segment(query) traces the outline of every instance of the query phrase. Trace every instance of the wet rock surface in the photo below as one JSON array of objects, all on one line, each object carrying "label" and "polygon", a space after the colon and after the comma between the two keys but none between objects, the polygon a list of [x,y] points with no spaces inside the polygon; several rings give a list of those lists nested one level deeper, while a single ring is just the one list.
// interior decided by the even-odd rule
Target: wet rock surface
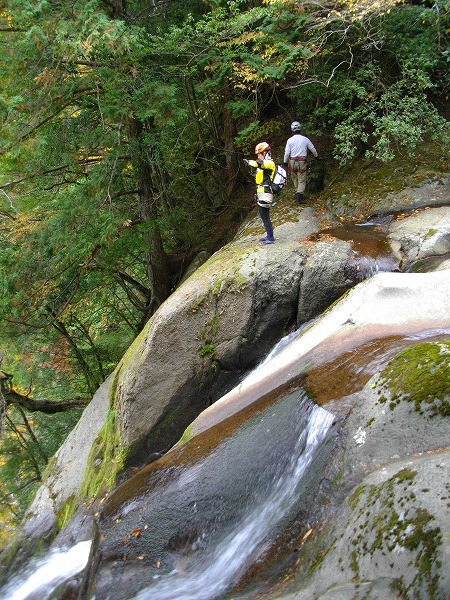
[{"label": "wet rock surface", "polygon": [[[317,566],[313,575],[309,576],[303,572],[291,589],[297,587],[295,592],[274,594],[270,597],[288,600],[320,600],[364,598],[394,600],[400,597],[435,598],[446,599],[450,585],[450,575],[446,567],[450,552],[448,514],[448,498],[449,494],[448,473],[450,458],[450,450],[439,450],[431,453],[424,452],[410,458],[394,460],[361,480],[333,517],[333,525],[324,534],[326,550],[316,554],[303,556],[311,564],[326,552],[326,557]],[[383,437],[380,444],[387,439]]]},{"label": "wet rock surface", "polygon": [[405,268],[415,261],[425,259],[434,256],[444,256],[450,252],[450,210],[448,206],[429,208],[403,218],[396,219],[389,227],[388,239],[393,243],[397,242],[403,258],[402,262]]}]

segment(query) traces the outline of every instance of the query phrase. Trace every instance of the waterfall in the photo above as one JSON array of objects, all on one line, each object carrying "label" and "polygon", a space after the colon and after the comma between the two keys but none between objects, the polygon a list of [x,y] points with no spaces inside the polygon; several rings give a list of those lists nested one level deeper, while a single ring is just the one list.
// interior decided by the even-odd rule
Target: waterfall
[{"label": "waterfall", "polygon": [[264,541],[271,537],[279,524],[294,506],[298,500],[299,485],[310,467],[315,455],[325,438],[334,420],[333,415],[309,401],[306,397],[302,397],[300,411],[306,414],[306,424],[297,436],[293,449],[282,471],[278,471],[266,483],[266,489],[259,493],[259,503],[248,501],[248,507],[239,521],[210,547],[196,556],[194,541],[190,568],[185,572],[181,572],[176,569],[163,577],[155,576],[155,584],[144,589],[135,596],[136,600],[212,600],[226,591],[265,548]]},{"label": "waterfall", "polygon": [[[250,444],[261,448],[261,454],[267,454],[263,463],[266,468],[261,471],[261,464],[256,470],[257,476],[250,484],[251,491],[247,497],[242,496],[243,511],[228,505],[227,509],[232,515],[239,513],[239,519],[232,518],[223,528],[202,532],[200,536],[211,539],[193,541],[190,548],[189,564],[186,570],[176,568],[162,576],[154,575],[154,583],[134,596],[136,600],[212,600],[223,594],[264,551],[280,524],[301,497],[302,479],[307,475],[315,457],[327,436],[335,417],[311,401],[300,389],[294,394],[280,400],[278,415],[274,408],[254,421]],[[54,549],[43,559],[33,562],[0,593],[2,600],[45,600],[59,597],[54,593],[58,586],[83,570],[88,560],[91,542],[87,541],[78,544],[69,550]],[[299,424],[285,446],[281,441],[276,449],[277,440],[267,437],[266,448],[262,442],[270,418],[274,432],[276,422],[282,431],[291,419]],[[177,486],[194,486],[205,466],[204,462],[194,466],[183,473]],[[235,453],[236,440],[224,440],[225,451],[222,460],[229,462],[229,452]],[[215,456],[206,460],[214,470]],[[246,440],[241,439],[238,443],[240,453]]]},{"label": "waterfall", "polygon": [[54,549],[44,558],[31,561],[27,567],[23,568],[22,572],[11,581],[5,588],[0,590],[0,597],[4,600],[46,600],[59,585],[80,572],[86,565],[89,556],[91,541],[84,541],[77,544],[68,550],[60,549]]}]

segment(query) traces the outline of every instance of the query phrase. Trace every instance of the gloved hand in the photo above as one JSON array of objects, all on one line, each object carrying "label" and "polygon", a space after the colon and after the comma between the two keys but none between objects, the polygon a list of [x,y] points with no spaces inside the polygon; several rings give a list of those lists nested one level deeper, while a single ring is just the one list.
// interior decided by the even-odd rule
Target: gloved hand
[{"label": "gloved hand", "polygon": [[285,170],[289,169],[288,168],[288,164],[287,162],[283,162],[282,165]]},{"label": "gloved hand", "polygon": [[248,166],[249,162],[249,160],[247,159],[243,159],[244,164]]},{"label": "gloved hand", "polygon": [[322,158],[318,155],[316,158],[317,161],[320,161],[321,159]]}]

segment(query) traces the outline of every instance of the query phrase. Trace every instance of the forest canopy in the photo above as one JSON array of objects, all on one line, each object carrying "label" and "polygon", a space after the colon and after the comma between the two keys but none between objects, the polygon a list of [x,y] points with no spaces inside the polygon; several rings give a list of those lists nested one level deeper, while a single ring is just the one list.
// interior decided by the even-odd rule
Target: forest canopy
[{"label": "forest canopy", "polygon": [[212,252],[229,239],[235,225],[251,210],[240,193],[245,182],[242,159],[260,139],[285,138],[291,121],[298,118],[307,133],[314,135],[329,166],[339,168],[360,157],[387,162],[399,153],[408,154],[425,138],[448,143],[449,48],[446,42],[450,27],[449,0],[425,1],[254,1],[104,0],[3,0],[0,10],[0,239],[0,349],[2,424],[0,498],[12,520],[19,519],[48,461],[102,381],[111,372],[132,340],[179,282],[191,260],[201,251]]}]

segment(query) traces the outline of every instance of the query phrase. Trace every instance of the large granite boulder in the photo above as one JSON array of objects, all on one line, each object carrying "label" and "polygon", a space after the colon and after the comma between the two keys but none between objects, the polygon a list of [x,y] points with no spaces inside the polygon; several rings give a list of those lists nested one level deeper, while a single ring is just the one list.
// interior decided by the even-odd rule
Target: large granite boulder
[{"label": "large granite boulder", "polygon": [[[282,207],[278,207],[281,223],[275,226],[276,245],[262,247],[258,242],[260,224],[255,218],[243,228],[234,241],[217,252],[171,295],[149,322],[117,368],[119,382],[115,395],[115,403],[122,442],[130,452],[130,460],[147,462],[152,453],[165,451],[178,439],[183,431],[202,410],[212,404],[264,356],[278,339],[296,325],[299,302],[308,304],[308,315],[317,314],[354,283],[348,277],[336,283],[336,271],[341,269],[344,255],[351,259],[350,243],[340,243],[346,248],[339,252],[335,261],[328,257],[322,264],[322,293],[319,299],[301,297],[302,278],[309,251],[302,242],[319,230],[319,223],[311,208],[293,212],[290,208],[283,217]],[[330,245],[340,245],[336,239]]]}]

